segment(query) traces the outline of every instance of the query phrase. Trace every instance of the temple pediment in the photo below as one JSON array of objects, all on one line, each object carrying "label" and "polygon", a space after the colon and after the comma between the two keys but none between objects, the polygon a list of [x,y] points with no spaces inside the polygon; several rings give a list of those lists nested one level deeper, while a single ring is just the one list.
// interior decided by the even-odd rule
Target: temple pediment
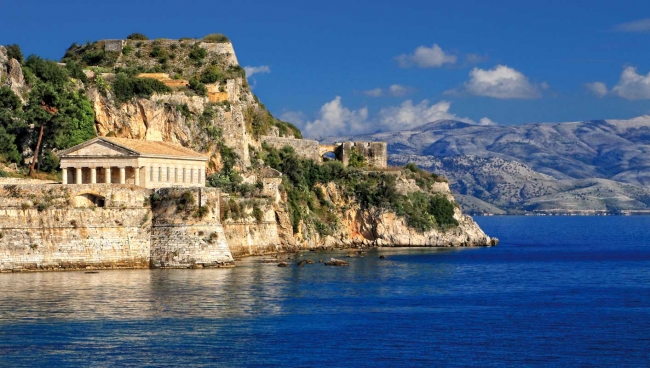
[{"label": "temple pediment", "polygon": [[102,140],[93,140],[84,144],[74,147],[62,154],[68,157],[76,157],[80,156],[91,157],[120,157],[135,156],[139,154],[134,151],[123,148]]}]

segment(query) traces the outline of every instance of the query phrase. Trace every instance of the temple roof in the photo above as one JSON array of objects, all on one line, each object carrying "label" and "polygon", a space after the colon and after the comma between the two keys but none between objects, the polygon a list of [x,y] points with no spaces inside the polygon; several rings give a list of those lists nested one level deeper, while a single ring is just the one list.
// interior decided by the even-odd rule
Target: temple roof
[{"label": "temple roof", "polygon": [[58,157],[83,156],[107,156],[107,152],[97,151],[96,155],[92,150],[85,150],[83,149],[95,144],[114,146],[120,151],[121,155],[136,156],[175,157],[190,158],[202,160],[207,160],[207,157],[190,149],[174,143],[159,141],[151,141],[134,139],[107,137],[98,137],[60,152]]}]

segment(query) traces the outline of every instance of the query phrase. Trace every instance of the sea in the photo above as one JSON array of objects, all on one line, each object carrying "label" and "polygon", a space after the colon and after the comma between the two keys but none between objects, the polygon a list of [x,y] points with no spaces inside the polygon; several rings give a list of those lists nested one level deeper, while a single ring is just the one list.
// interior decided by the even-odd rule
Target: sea
[{"label": "sea", "polygon": [[[350,254],[350,250],[292,253],[289,267],[281,268],[256,256],[239,261],[236,268],[192,270],[139,270],[0,274],[0,367],[114,366],[294,367],[650,367],[650,217],[511,217],[475,217],[485,232],[502,240],[498,246],[483,248],[374,248],[363,254]],[[334,257],[350,262],[348,267],[330,267],[318,262]],[[302,259],[314,259],[314,264],[295,266]]]}]

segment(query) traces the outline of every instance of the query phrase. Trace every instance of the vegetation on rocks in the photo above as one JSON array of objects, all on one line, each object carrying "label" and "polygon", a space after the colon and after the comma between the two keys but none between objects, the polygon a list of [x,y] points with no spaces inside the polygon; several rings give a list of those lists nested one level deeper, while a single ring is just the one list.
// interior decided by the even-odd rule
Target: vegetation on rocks
[{"label": "vegetation on rocks", "polygon": [[[30,175],[36,170],[50,172],[55,171],[58,166],[58,160],[53,152],[71,147],[95,136],[93,108],[84,91],[75,83],[70,70],[59,65],[55,62],[32,55],[23,62],[23,73],[29,91],[22,96],[26,99],[25,105],[8,87],[0,87],[0,161],[28,164],[32,155],[37,157],[30,166]],[[72,73],[77,73],[73,68]]]},{"label": "vegetation on rocks", "polygon": [[212,34],[208,35],[203,38],[203,41],[209,43],[227,43],[231,41],[224,35],[220,33],[216,33],[218,34]]},{"label": "vegetation on rocks", "polygon": [[302,138],[302,135],[299,129],[290,123],[279,120],[273,117],[267,109],[262,105],[257,107],[249,107],[245,112],[244,116],[247,129],[256,139],[264,135],[268,135],[272,127],[276,127],[280,136],[292,136],[296,138]]},{"label": "vegetation on rocks", "polygon": [[352,202],[357,202],[362,209],[376,209],[394,212],[400,216],[404,216],[410,226],[421,232],[437,228],[443,228],[459,225],[453,217],[455,207],[446,197],[425,192],[416,192],[405,195],[398,192],[396,185],[396,174],[378,171],[366,171],[351,167],[345,168],[340,162],[330,161],[320,164],[298,157],[290,146],[278,150],[264,145],[264,153],[263,157],[265,164],[283,173],[282,187],[287,193],[287,203],[295,231],[299,231],[300,221],[313,223],[319,234],[330,235],[337,229],[338,225],[333,203],[327,199],[321,185],[335,183],[345,198]]},{"label": "vegetation on rocks", "polygon": [[21,65],[24,61],[24,57],[22,52],[20,46],[16,44],[11,44],[13,45],[9,45],[5,46],[7,53],[7,57],[10,59],[16,59]]},{"label": "vegetation on rocks", "polygon": [[163,83],[155,79],[145,78],[137,78],[130,76],[125,73],[118,73],[112,85],[112,91],[116,100],[119,102],[125,102],[130,100],[135,97],[148,98],[154,93],[167,93],[171,92],[171,89]]}]

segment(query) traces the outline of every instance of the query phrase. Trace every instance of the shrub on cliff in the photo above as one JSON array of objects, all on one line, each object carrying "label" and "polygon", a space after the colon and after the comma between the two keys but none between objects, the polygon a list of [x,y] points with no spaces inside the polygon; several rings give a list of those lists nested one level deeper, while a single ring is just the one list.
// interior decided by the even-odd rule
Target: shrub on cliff
[{"label": "shrub on cliff", "polygon": [[421,188],[426,190],[430,190],[433,184],[437,182],[449,182],[446,178],[433,173],[428,172],[419,168],[416,164],[410,162],[404,167],[406,172],[409,179],[414,179],[417,185]]},{"label": "shrub on cliff", "polygon": [[118,73],[113,83],[112,90],[116,100],[122,103],[130,100],[135,97],[148,98],[154,93],[170,93],[172,90],[163,83],[155,79],[130,77],[130,76],[124,73]]},{"label": "shrub on cliff", "polygon": [[394,212],[407,220],[408,225],[420,232],[452,226],[458,226],[458,222],[453,218],[454,206],[446,197],[423,192],[415,192],[404,195],[397,192],[395,175],[382,172],[369,172],[350,167],[346,168],[338,161],[329,161],[323,164],[300,158],[291,147],[285,147],[279,150],[264,145],[264,160],[265,164],[283,173],[283,188],[287,193],[287,200],[294,231],[298,231],[299,223],[312,222],[316,231],[323,235],[331,233],[337,226],[336,219],[331,208],[332,204],[327,201],[319,188],[319,184],[336,183],[345,197],[358,203],[362,209],[381,209]]},{"label": "shrub on cliff", "polygon": [[200,47],[198,42],[197,41],[192,47],[188,55],[190,59],[197,61],[200,61],[204,59],[207,55],[207,50],[203,48]]},{"label": "shrub on cliff", "polygon": [[194,78],[193,78],[189,80],[189,89],[195,92],[197,95],[202,96],[207,96],[207,89],[205,85],[198,80]]},{"label": "shrub on cliff", "polygon": [[200,81],[207,84],[214,83],[224,78],[224,76],[221,72],[217,66],[212,66],[208,68],[202,73]]},{"label": "shrub on cliff", "polygon": [[66,69],[68,72],[70,77],[77,79],[83,82],[87,82],[87,77],[83,71],[83,69],[80,64],[74,61],[69,61],[71,62],[66,63]]},{"label": "shrub on cliff", "polygon": [[128,41],[129,40],[149,40],[149,38],[145,35],[141,33],[133,33],[127,36]]},{"label": "shrub on cliff", "polygon": [[16,59],[21,65],[24,61],[24,57],[23,54],[19,45],[15,44],[13,44],[5,46],[6,52],[7,50],[7,55],[9,59]]},{"label": "shrub on cliff", "polygon": [[348,166],[355,168],[362,168],[367,166],[366,158],[361,154],[358,151],[356,147],[354,147],[349,151],[348,160]]},{"label": "shrub on cliff", "polygon": [[216,33],[218,34],[210,34],[204,37],[203,41],[207,43],[228,43],[231,41],[226,36],[220,33]]}]

